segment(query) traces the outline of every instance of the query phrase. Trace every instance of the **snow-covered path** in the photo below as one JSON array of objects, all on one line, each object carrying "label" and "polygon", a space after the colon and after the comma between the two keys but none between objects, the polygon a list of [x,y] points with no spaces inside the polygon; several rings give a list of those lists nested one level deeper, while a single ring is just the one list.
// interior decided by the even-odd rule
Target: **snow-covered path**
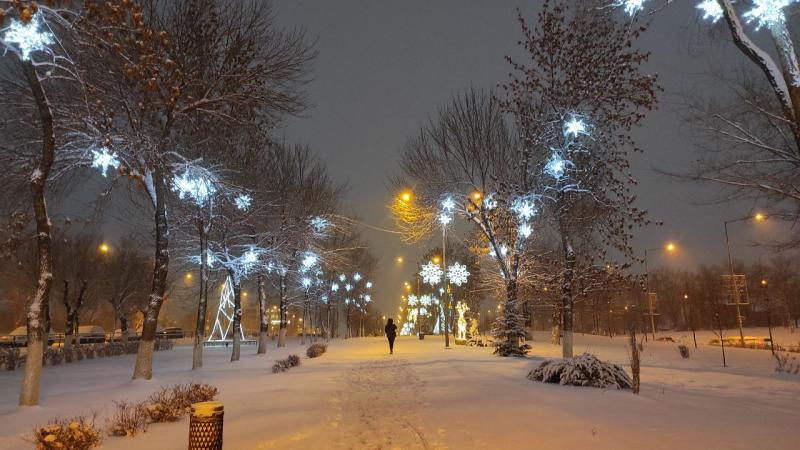
[{"label": "snow-covered path", "polygon": [[[290,353],[303,355],[305,347],[293,340],[283,349],[271,347],[266,356],[253,354],[254,348],[244,348],[241,362],[229,363],[229,349],[207,349],[205,368],[192,373],[190,347],[155,353],[155,378],[149,382],[130,382],[132,356],[100,359],[44,369],[42,406],[23,410],[15,408],[20,372],[0,373],[0,450],[31,448],[19,438],[51,417],[97,412],[100,425],[115,400],[139,400],[162,385],[192,380],[216,384],[225,407],[225,449],[425,449],[516,448],[669,449],[796,449],[800,440],[796,427],[800,420],[800,377],[776,373],[768,351],[728,349],[729,368],[721,368],[718,349],[702,346],[687,360],[681,359],[673,343],[647,343],[643,355],[643,391],[638,397],[628,392],[546,385],[529,381],[524,376],[544,358],[559,355],[559,347],[543,343],[544,335],[537,335],[531,358],[507,359],[492,357],[490,349],[459,347],[444,351],[442,339],[429,337],[422,341],[408,337],[398,339],[395,355],[386,355],[386,341],[380,337],[331,342],[328,353],[317,359],[302,359],[302,365],[280,375],[269,372],[271,362]],[[176,423],[152,425],[146,433],[133,439],[105,437],[103,449],[186,449],[188,420]],[[626,365],[627,353],[624,339],[577,335],[575,351],[590,351],[602,358]]]}]

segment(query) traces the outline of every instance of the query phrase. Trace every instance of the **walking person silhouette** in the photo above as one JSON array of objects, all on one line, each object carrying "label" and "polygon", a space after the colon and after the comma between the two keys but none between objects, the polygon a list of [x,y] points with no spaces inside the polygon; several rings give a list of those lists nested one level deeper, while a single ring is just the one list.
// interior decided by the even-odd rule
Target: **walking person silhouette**
[{"label": "walking person silhouette", "polygon": [[390,354],[393,354],[393,348],[396,335],[397,326],[393,323],[393,319],[389,318],[385,327],[385,333],[389,343]]}]

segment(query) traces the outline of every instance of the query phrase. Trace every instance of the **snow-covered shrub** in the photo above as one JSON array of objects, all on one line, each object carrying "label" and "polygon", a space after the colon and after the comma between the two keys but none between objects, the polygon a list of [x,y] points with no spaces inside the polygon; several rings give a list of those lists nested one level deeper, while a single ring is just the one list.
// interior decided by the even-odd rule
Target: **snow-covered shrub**
[{"label": "snow-covered shrub", "polygon": [[11,371],[23,366],[25,360],[25,356],[21,354],[20,349],[16,347],[10,347],[8,348],[0,348],[0,365],[4,370]]},{"label": "snow-covered shrub", "polygon": [[128,436],[132,437],[139,433],[145,432],[148,424],[148,414],[147,409],[144,403],[136,403],[124,401],[114,401],[116,409],[111,417],[107,418],[107,434],[110,436]]},{"label": "snow-covered shrub", "polygon": [[276,360],[276,361],[272,368],[273,373],[277,373],[284,372],[293,367],[300,365],[300,357],[296,355],[289,355],[286,359],[282,360]]},{"label": "snow-covered shrub", "polygon": [[326,344],[319,343],[315,343],[308,347],[306,354],[308,358],[315,358],[320,356],[326,352],[327,348]]},{"label": "snow-covered shrub", "polygon": [[217,388],[213,386],[205,384],[192,383],[190,384],[178,384],[167,387],[163,387],[158,391],[151,395],[145,403],[145,406],[150,422],[172,422],[179,419],[188,412],[192,403],[214,400],[218,392]]},{"label": "snow-covered shrub", "polygon": [[43,361],[45,365],[59,365],[64,359],[64,353],[63,348],[48,347],[43,354],[44,361]]},{"label": "snow-covered shrub", "polygon": [[627,389],[631,387],[631,379],[621,366],[608,362],[603,362],[590,354],[585,353],[574,358],[558,359],[550,359],[543,362],[535,369],[530,372],[527,377],[532,380],[550,383],[558,383],[562,385],[587,386],[605,388]]},{"label": "snow-covered shrub", "polygon": [[174,344],[173,340],[167,339],[156,339],[155,344],[155,351],[170,350],[173,348]]},{"label": "snow-covered shrub", "polygon": [[78,361],[82,361],[86,355],[86,350],[84,345],[74,345],[72,348],[73,354],[74,352],[73,359],[73,360]]},{"label": "snow-covered shrub", "polygon": [[776,352],[774,356],[776,360],[776,367],[775,371],[780,372],[792,374],[800,374],[800,359],[798,356],[783,352]]},{"label": "snow-covered shrub", "polygon": [[98,446],[101,441],[101,437],[100,433],[94,426],[94,417],[90,420],[82,416],[69,419],[55,420],[44,426],[34,428],[32,437],[27,440],[35,444],[37,450],[88,450]]},{"label": "snow-covered shrub", "polygon": [[683,359],[688,359],[690,356],[690,354],[688,346],[684,344],[678,345],[678,349],[680,354]]}]

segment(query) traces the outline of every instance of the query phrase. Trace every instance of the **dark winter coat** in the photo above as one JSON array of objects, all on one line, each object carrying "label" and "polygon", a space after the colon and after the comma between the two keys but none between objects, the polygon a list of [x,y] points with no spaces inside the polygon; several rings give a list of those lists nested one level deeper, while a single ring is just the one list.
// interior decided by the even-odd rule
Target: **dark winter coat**
[{"label": "dark winter coat", "polygon": [[390,323],[385,326],[385,332],[387,337],[396,337],[396,333],[397,327],[394,323]]}]

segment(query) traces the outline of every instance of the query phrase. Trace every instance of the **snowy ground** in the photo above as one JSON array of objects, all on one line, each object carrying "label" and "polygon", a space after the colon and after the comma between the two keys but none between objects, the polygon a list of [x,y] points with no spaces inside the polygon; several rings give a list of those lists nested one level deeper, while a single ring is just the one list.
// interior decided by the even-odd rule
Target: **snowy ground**
[{"label": "snowy ground", "polygon": [[[207,349],[205,369],[192,373],[190,347],[155,353],[155,378],[148,382],[131,382],[132,355],[44,368],[42,406],[20,410],[15,407],[21,372],[0,373],[0,449],[30,448],[19,438],[50,417],[98,412],[100,424],[115,399],[141,399],[161,385],[194,380],[218,385],[225,408],[225,449],[347,448],[360,449],[522,448],[667,449],[800,449],[800,376],[776,374],[769,350],[728,349],[728,368],[722,367],[718,348],[701,345],[687,361],[680,358],[674,343],[647,343],[643,357],[643,389],[639,397],[628,392],[546,385],[529,381],[524,376],[544,358],[559,355],[559,347],[544,343],[545,334],[536,334],[532,356],[524,360],[492,357],[490,349],[460,347],[444,351],[442,339],[427,337],[423,342],[407,336],[398,339],[395,355],[388,356],[384,339],[370,338],[331,342],[328,353],[283,374],[272,374],[269,369],[274,359],[293,353],[304,355],[304,347],[294,340],[284,349],[270,348],[266,357],[254,355],[254,348],[245,348],[241,362],[229,363],[229,349]],[[131,438],[105,438],[103,449],[186,449],[189,420],[176,423],[152,425],[146,434]],[[576,352],[587,351],[627,366],[625,339],[577,335]],[[800,340],[800,334],[783,333],[778,342]],[[707,342],[711,333],[700,333],[698,341]]]}]

